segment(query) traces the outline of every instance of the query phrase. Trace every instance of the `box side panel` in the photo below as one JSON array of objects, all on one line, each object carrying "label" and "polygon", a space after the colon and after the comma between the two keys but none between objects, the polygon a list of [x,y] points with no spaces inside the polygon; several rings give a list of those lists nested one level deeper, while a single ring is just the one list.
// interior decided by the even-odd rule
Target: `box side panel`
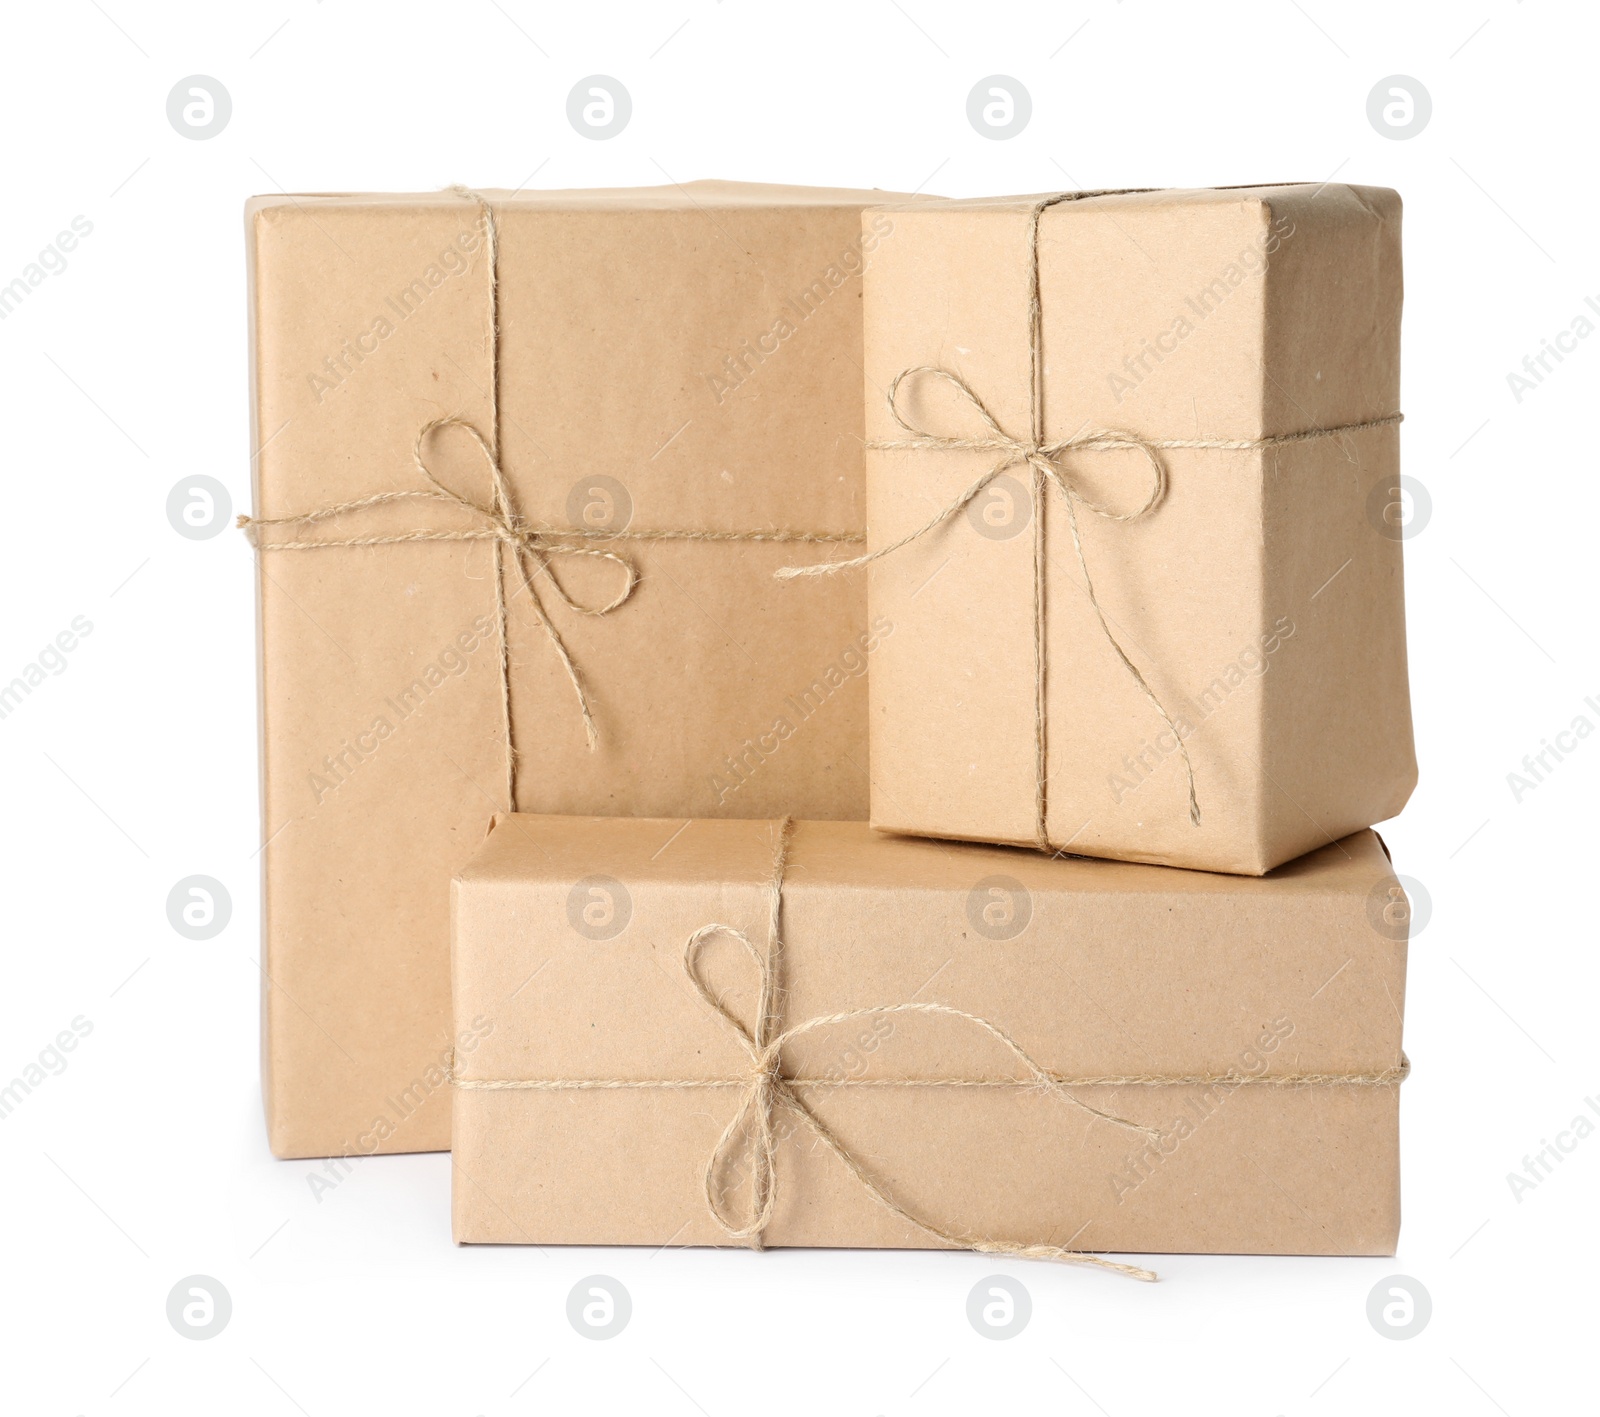
[{"label": "box side panel", "polygon": [[[1164,1091],[1083,1089],[1083,1101],[1163,1128],[1164,1142],[1150,1145],[1107,1127],[1087,1129],[1059,1104],[1036,1093],[923,1089],[842,1092],[808,1098],[843,1144],[870,1162],[873,1177],[908,1209],[950,1233],[1022,1243],[1056,1243],[1096,1251],[1364,1255],[1393,1254],[1399,1227],[1397,1098],[1395,1089],[1178,1088]],[[694,1245],[731,1243],[706,1210],[701,1172],[737,1102],[732,1093],[616,1092],[464,1093],[459,1100],[455,1156],[456,1239],[471,1243]],[[786,1121],[781,1133],[775,1213],[765,1239],[776,1246],[929,1247],[940,1242],[881,1208],[800,1122]],[[730,1213],[744,1215],[748,1182],[736,1169],[727,1176]]]},{"label": "box side panel", "polygon": [[[969,507],[869,569],[869,601],[873,621],[892,628],[874,657],[871,676],[872,822],[881,829],[1012,842],[1033,840],[1033,745],[1031,699],[1019,677],[1032,662],[1031,614],[1032,556],[1026,471],[1012,469]],[[887,407],[887,392],[903,369],[923,364],[949,369],[967,381],[1004,428],[1027,428],[1027,332],[1019,327],[1027,307],[1026,213],[942,209],[936,212],[895,212],[896,231],[866,273],[865,386],[867,438],[888,441],[909,437]],[[868,523],[873,550],[886,546],[922,527],[1000,459],[993,451],[867,449]],[[898,406],[915,427],[943,434],[982,436],[982,418],[942,380],[912,375],[898,389]]]},{"label": "box side panel", "polygon": [[[1416,781],[1405,633],[1398,427],[1387,426],[1277,448],[1265,459],[1267,614],[1284,641],[1267,677],[1264,752],[1271,788],[1267,797],[1269,865],[1392,816],[1405,804]],[[1288,230],[1268,275],[1267,352],[1269,423],[1272,429],[1335,427],[1400,411],[1401,213],[1398,195],[1382,189],[1331,187],[1319,195],[1289,193],[1274,201],[1275,221]]]},{"label": "box side panel", "polygon": [[[258,551],[262,648],[267,1089],[272,1148],[289,1156],[447,1147],[449,1099],[437,1084],[439,1059],[449,1050],[446,880],[481,837],[481,820],[493,806],[473,783],[492,793],[504,778],[504,744],[496,741],[492,605],[483,594],[491,553],[482,544],[433,544]],[[256,515],[272,518],[414,484],[410,450],[416,415],[406,389],[431,388],[439,405],[481,418],[482,397],[456,369],[471,366],[481,332],[474,280],[484,279],[482,252],[468,213],[448,208],[376,216],[269,205],[256,216],[258,442]],[[420,297],[410,288],[449,251],[452,273]],[[361,535],[375,528],[341,519],[324,525],[331,539]],[[395,517],[377,531],[407,528]]]}]

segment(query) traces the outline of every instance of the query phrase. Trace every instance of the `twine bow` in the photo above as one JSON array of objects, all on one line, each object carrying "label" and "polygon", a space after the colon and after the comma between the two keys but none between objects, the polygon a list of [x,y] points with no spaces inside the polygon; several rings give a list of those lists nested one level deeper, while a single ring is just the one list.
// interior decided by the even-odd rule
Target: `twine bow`
[{"label": "twine bow", "polygon": [[[574,661],[541,598],[537,578],[544,575],[561,603],[579,615],[606,616],[629,600],[640,579],[635,562],[616,551],[571,545],[559,537],[612,536],[616,533],[552,528],[529,523],[516,511],[512,494],[493,446],[472,423],[454,415],[434,420],[420,428],[412,447],[413,463],[429,490],[396,490],[328,506],[300,516],[277,518],[238,518],[238,526],[251,529],[278,526],[312,527],[333,518],[400,501],[420,500],[444,502],[468,514],[483,525],[460,529],[421,529],[392,534],[269,541],[264,544],[278,550],[302,550],[332,547],[359,547],[433,541],[488,541],[494,545],[496,605],[504,665],[508,601],[505,590],[504,560],[507,549],[535,614],[559,658],[576,697],[590,751],[598,745],[598,735],[584,683]],[[454,427],[463,430],[481,452],[490,474],[491,499],[484,504],[444,484],[430,469],[423,453],[426,440],[437,430]],[[611,562],[623,571],[622,589],[605,604],[589,605],[576,600],[562,584],[551,563],[558,556],[590,557]],[[507,720],[509,724],[509,685],[506,678]]]},{"label": "twine bow", "polygon": [[[743,931],[724,924],[710,924],[693,933],[686,945],[683,966],[695,990],[744,1049],[749,1066],[740,1103],[708,1159],[702,1178],[708,1210],[728,1237],[763,1249],[763,1234],[772,1217],[776,1195],[777,1111],[787,1108],[802,1121],[883,1208],[937,1240],[976,1252],[1088,1265],[1153,1282],[1155,1273],[1060,1246],[989,1240],[949,1230],[915,1214],[882,1186],[798,1093],[784,1069],[783,1048],[810,1033],[870,1017],[911,1014],[960,1019],[998,1041],[1025,1068],[1035,1083],[1085,1114],[1159,1141],[1159,1131],[1099,1110],[1077,1099],[1002,1029],[985,1018],[942,1004],[913,1002],[841,1011],[782,1028],[782,951],[781,918],[782,884],[792,823],[786,819],[778,825],[773,875],[769,890],[769,946],[765,956]],[[700,972],[700,954],[706,943],[719,936],[738,943],[756,967],[760,983],[756,1021],[753,1031],[713,990]],[[726,1191],[718,1180],[741,1155],[749,1155],[751,1181],[747,1215],[742,1218],[731,1211]]]},{"label": "twine bow", "polygon": [[[889,544],[850,560],[783,568],[775,574],[783,579],[832,574],[878,561],[925,537],[959,513],[1002,474],[1014,467],[1028,466],[1032,483],[1035,766],[1035,837],[1040,850],[1055,850],[1048,834],[1048,660],[1045,630],[1046,600],[1046,491],[1053,486],[1065,508],[1078,570],[1102,636],[1126,672],[1171,733],[1185,768],[1190,824],[1199,828],[1201,817],[1193,760],[1173,717],[1114,633],[1098,597],[1083,546],[1078,509],[1110,521],[1131,523],[1157,509],[1167,490],[1167,471],[1161,452],[1169,449],[1256,450],[1401,423],[1398,413],[1360,422],[1251,439],[1153,439],[1122,429],[1083,429],[1065,439],[1049,440],[1045,433],[1039,233],[1043,212],[1060,203],[1119,193],[1085,192],[1057,194],[1034,204],[1030,211],[1027,237],[1029,290],[1030,428],[1027,438],[1008,433],[961,375],[941,366],[921,365],[902,370],[889,385],[885,399],[892,419],[909,437],[866,442],[872,451],[997,452],[998,460],[919,528]],[[1084,495],[1063,463],[1072,452],[1138,451],[1151,473],[1149,495],[1135,510],[1119,512]],[[977,437],[940,433],[912,422],[898,406],[901,383],[924,376],[945,382],[977,413],[988,433]]]}]

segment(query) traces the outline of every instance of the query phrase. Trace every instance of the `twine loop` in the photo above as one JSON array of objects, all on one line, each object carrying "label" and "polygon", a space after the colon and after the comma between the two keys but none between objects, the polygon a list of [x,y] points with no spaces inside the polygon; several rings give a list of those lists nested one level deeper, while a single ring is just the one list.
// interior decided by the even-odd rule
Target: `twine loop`
[{"label": "twine loop", "polygon": [[[866,1018],[906,1014],[946,1017],[964,1021],[994,1038],[1028,1071],[1031,1081],[1087,1115],[1159,1141],[1160,1131],[1094,1108],[1078,1099],[995,1023],[944,1004],[912,1002],[846,1010],[782,1027],[782,886],[792,822],[787,818],[777,824],[774,865],[769,887],[769,943],[764,955],[745,932],[727,924],[711,923],[692,933],[685,947],[683,966],[692,986],[744,1051],[748,1063],[738,1106],[710,1154],[703,1172],[703,1190],[709,1213],[727,1237],[761,1250],[776,1202],[777,1113],[786,1109],[810,1130],[883,1208],[931,1237],[949,1245],[985,1253],[1088,1265],[1151,1282],[1155,1273],[1061,1246],[990,1240],[947,1229],[916,1214],[881,1184],[798,1093],[783,1061],[784,1046],[805,1035]],[[701,954],[708,940],[725,938],[738,944],[757,972],[759,991],[755,1024],[752,1029],[711,986],[701,970]],[[722,1179],[743,1157],[748,1163],[750,1186],[743,1214],[735,1212]]]},{"label": "twine loop", "polygon": [[[590,751],[597,747],[598,735],[586,686],[540,595],[539,578],[544,577],[560,602],[576,614],[605,617],[627,602],[640,581],[636,562],[617,551],[573,544],[565,538],[589,534],[537,525],[519,515],[494,445],[471,421],[454,415],[434,419],[420,428],[412,444],[413,465],[428,487],[382,492],[283,518],[239,517],[237,524],[248,531],[258,548],[304,550],[337,547],[363,547],[420,542],[489,542],[494,546],[497,619],[504,651],[507,608],[503,563],[508,552],[537,619],[557,655],[575,695]],[[469,515],[479,526],[457,529],[422,529],[390,534],[262,540],[261,529],[275,527],[315,528],[321,523],[383,505],[417,500],[443,502]],[[484,503],[445,484],[429,466],[423,449],[435,432],[450,428],[461,429],[477,447],[489,472],[490,497]],[[606,561],[618,567],[623,577],[620,590],[605,603],[590,604],[572,596],[557,574],[552,563],[558,557],[582,557]],[[503,653],[503,688],[509,742],[509,685],[504,676],[507,665]]]},{"label": "twine loop", "polygon": [[[631,596],[640,581],[637,563],[619,552],[572,545],[560,537],[584,534],[532,524],[515,512],[510,487],[496,455],[475,425],[456,415],[433,420],[420,429],[412,447],[414,466],[440,497],[485,520],[494,539],[528,556],[536,574],[545,573],[562,604],[576,613],[602,617],[621,607]],[[427,466],[422,447],[431,433],[449,427],[458,427],[468,435],[482,453],[491,475],[492,505],[482,505],[448,487]],[[562,556],[587,557],[608,561],[621,569],[624,578],[621,590],[605,604],[589,605],[573,598],[553,571],[552,558]]]},{"label": "twine loop", "polygon": [[[1069,501],[1109,521],[1135,521],[1155,510],[1165,494],[1168,477],[1156,443],[1124,430],[1095,429],[1081,432],[1066,439],[1047,443],[1016,437],[1007,432],[963,377],[944,367],[925,365],[903,369],[890,384],[886,400],[892,418],[911,438],[869,441],[867,446],[875,450],[998,451],[1004,456],[962,494],[953,510],[960,511],[1002,473],[1026,463]],[[1137,450],[1145,456],[1150,474],[1150,488],[1144,502],[1132,511],[1119,511],[1090,499],[1068,475],[1062,459],[1075,450],[1123,450]],[[941,433],[916,425],[898,405],[901,384],[924,375],[950,384],[981,419],[991,434],[986,439]]]}]

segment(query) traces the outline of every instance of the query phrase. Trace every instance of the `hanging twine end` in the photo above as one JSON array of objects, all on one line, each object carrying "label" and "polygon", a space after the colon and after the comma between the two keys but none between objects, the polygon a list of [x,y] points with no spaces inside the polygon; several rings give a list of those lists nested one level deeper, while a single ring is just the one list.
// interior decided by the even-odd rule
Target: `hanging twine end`
[{"label": "hanging twine end", "polygon": [[1106,1271],[1148,1283],[1158,1282],[1159,1276],[1153,1270],[1108,1259],[1096,1254],[1057,1245],[1032,1245],[1001,1242],[976,1242],[966,1246],[980,1253],[989,1253],[1023,1259],[1050,1261]]},{"label": "hanging twine end", "polygon": [[1187,748],[1180,739],[1180,747],[1182,748],[1186,773],[1189,805],[1189,818],[1193,828],[1199,828],[1202,822],[1194,767]]},{"label": "hanging twine end", "polygon": [[1068,1250],[1061,1252],[1060,1257],[1068,1263],[1075,1263],[1101,1269],[1143,1282],[1154,1283],[1159,1281],[1159,1275],[1150,1269],[1111,1260],[1077,1251]]}]

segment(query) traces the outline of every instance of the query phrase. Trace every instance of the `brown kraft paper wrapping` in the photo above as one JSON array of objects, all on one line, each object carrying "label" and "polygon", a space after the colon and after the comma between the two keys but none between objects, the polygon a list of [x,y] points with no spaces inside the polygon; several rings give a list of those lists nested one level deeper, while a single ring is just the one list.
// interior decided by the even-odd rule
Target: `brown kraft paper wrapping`
[{"label": "brown kraft paper wrapping", "polygon": [[[1119,447],[1071,447],[1051,461],[1078,503],[1046,483],[1043,530],[1044,704],[1036,705],[1033,469],[1021,459],[942,524],[871,565],[870,606],[898,627],[872,666],[872,824],[881,829],[952,838],[1048,845],[1079,854],[1255,874],[1397,813],[1415,784],[1398,529],[1398,426],[1399,398],[1400,198],[1387,189],[1326,185],[1094,195],[1049,206],[1039,224],[1041,446],[1112,430],[1131,436]],[[873,443],[907,441],[884,396],[905,369],[897,406],[915,428],[946,438],[989,438],[980,413],[931,367],[960,376],[1008,436],[1027,443],[1030,427],[1029,221],[1036,198],[890,207],[897,234],[866,277],[866,433]],[[1001,461],[993,449],[868,448],[868,526],[874,551],[911,534]],[[1165,470],[1165,495],[1146,513],[1152,468],[1140,438]],[[1038,744],[1041,718],[1046,742],[1040,834]],[[1191,822],[1185,748],[1193,767],[1198,826]],[[1228,449],[1171,447],[1181,441],[1246,443]],[[1083,559],[1075,552],[1069,511],[1076,511]],[[1111,639],[1148,683],[1148,698]]]},{"label": "brown kraft paper wrapping", "polygon": [[[847,1151],[898,1204],[951,1235],[1107,1252],[1392,1253],[1399,1225],[1398,1106],[1406,944],[1404,898],[1378,837],[1365,830],[1258,879],[1137,865],[1048,859],[1032,852],[877,835],[864,823],[800,823],[793,827],[781,900],[780,1031],[833,1013],[866,1012],[785,1044],[779,1069]],[[735,927],[766,952],[776,823],[505,816],[454,883],[455,1109],[453,1231],[462,1243],[736,1244],[707,1208],[705,1167],[752,1080],[750,1057],[685,974],[686,941],[712,923]],[[759,1239],[772,1246],[922,1247],[941,1243],[880,1205],[807,1125],[779,1107],[771,1218]],[[705,985],[730,1015],[753,1027],[759,973],[728,938],[713,938],[699,957]],[[1040,1085],[976,1020],[988,1021],[1058,1079],[1080,1103],[1156,1131],[1156,1139],[1094,1116]],[[735,1155],[717,1170],[716,1192],[733,1218],[749,1213],[751,1168]],[[945,1013],[884,1012],[904,1004],[938,1005]]]},{"label": "brown kraft paper wrapping", "polygon": [[[887,214],[863,238],[860,212],[878,193],[699,183],[683,188],[598,192],[256,198],[249,204],[255,405],[264,866],[264,1078],[271,1147],[282,1156],[441,1149],[449,1145],[448,883],[509,797],[494,566],[502,558],[518,807],[554,812],[763,817],[794,809],[823,819],[866,815],[865,663],[889,629],[869,632],[863,584],[784,587],[772,574],[781,564],[838,553],[836,542],[549,539],[526,546],[536,607],[509,547],[490,540],[383,540],[418,532],[483,532],[493,518],[437,496],[392,499],[307,521],[305,513],[381,494],[431,492],[412,450],[425,424],[459,418],[422,439],[425,467],[452,494],[494,511],[492,469],[473,435],[495,442],[517,525],[583,531],[797,532],[861,540],[860,272],[895,229]],[[543,609],[582,681],[599,741],[591,752],[572,682],[538,614]],[[497,250],[493,332],[483,199],[491,205]],[[283,550],[285,541],[365,539],[379,544]]]}]

